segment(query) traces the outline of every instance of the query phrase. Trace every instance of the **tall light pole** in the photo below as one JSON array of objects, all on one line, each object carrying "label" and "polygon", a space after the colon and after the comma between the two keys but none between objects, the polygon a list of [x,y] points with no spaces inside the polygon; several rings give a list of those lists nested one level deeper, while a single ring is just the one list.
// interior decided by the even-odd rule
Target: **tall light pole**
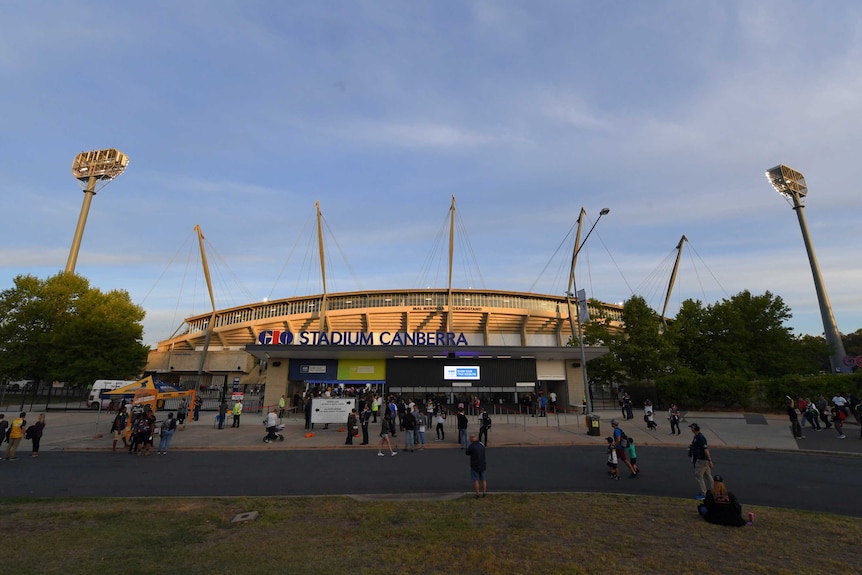
[{"label": "tall light pole", "polygon": [[833,373],[849,373],[852,369],[843,363],[845,355],[843,344],[822,279],[819,267],[809,233],[803,209],[803,200],[807,195],[808,191],[803,174],[784,165],[779,165],[766,171],[767,178],[774,189],[791,201],[798,218],[813,277],[824,329],[825,338],[830,349],[830,362]]},{"label": "tall light pole", "polygon": [[573,304],[573,296],[580,312],[582,306],[586,308],[586,296],[581,297],[576,288],[575,269],[578,255],[601,218],[610,212],[609,208],[604,208],[600,211],[599,216],[590,228],[583,241],[579,241],[584,217],[586,213],[582,207],[578,220],[578,230],[574,247],[570,271],[569,284],[566,294],[570,325],[573,338],[577,339],[580,351],[582,375],[583,380],[585,409],[586,413],[592,413],[592,402],[587,371],[586,358],[582,329],[582,314],[578,313],[577,332],[575,326]]},{"label": "tall light pole", "polygon": [[65,270],[68,273],[74,273],[79,250],[92,198],[96,193],[98,184],[100,190],[112,180],[123,173],[129,161],[126,155],[115,149],[107,149],[79,153],[74,160],[72,168],[72,174],[83,186],[85,195]]}]

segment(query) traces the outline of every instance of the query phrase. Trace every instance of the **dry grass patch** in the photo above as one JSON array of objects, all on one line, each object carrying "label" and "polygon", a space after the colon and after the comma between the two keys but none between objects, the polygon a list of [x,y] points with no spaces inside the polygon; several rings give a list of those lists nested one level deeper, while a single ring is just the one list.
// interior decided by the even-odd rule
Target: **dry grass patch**
[{"label": "dry grass patch", "polygon": [[[13,566],[15,574],[61,572],[65,575],[110,573],[150,573],[166,568],[186,574],[319,574],[364,573],[493,574],[696,573],[700,575],[733,573],[794,574],[810,572],[812,556],[821,558],[818,572],[850,572],[862,531],[862,523],[857,518],[769,508],[745,508],[757,513],[754,527],[728,528],[706,524],[697,515],[694,501],[614,495],[558,494],[550,495],[495,495],[476,501],[471,496],[451,501],[358,502],[343,497],[291,498],[5,500],[0,504],[4,549],[3,564]],[[258,520],[231,524],[236,513],[259,511]]]}]

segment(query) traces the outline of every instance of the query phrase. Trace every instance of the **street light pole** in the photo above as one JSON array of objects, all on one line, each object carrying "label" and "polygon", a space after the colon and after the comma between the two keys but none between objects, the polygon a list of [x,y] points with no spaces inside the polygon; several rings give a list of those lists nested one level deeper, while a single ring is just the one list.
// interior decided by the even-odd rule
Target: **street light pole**
[{"label": "street light pole", "polygon": [[610,212],[609,208],[604,208],[600,211],[599,216],[590,228],[583,241],[579,241],[585,211],[582,207],[578,220],[578,229],[572,259],[569,281],[569,288],[566,294],[570,325],[573,338],[577,338],[580,351],[583,382],[585,413],[592,413],[592,403],[587,370],[585,348],[583,338],[581,315],[578,313],[577,332],[575,328],[572,297],[576,297],[575,302],[579,311],[586,302],[585,294],[582,299],[577,291],[575,275],[575,269],[578,255],[585,244],[601,218]]}]

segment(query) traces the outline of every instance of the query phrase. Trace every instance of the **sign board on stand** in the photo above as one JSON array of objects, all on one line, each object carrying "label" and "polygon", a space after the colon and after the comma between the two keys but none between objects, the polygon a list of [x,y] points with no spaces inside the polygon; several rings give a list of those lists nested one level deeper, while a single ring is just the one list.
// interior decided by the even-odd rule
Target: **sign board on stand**
[{"label": "sign board on stand", "polygon": [[344,398],[312,398],[311,423],[316,424],[337,424],[342,425],[346,424],[349,415],[356,406],[356,400]]}]

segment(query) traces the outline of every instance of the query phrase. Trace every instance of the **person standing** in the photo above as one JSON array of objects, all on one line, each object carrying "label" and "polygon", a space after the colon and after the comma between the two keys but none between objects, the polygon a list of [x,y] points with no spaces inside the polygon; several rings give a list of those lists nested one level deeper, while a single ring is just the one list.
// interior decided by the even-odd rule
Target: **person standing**
[{"label": "person standing", "polygon": [[378,456],[383,456],[382,450],[384,443],[388,447],[391,456],[397,455],[397,451],[394,450],[390,439],[390,434],[394,425],[391,420],[390,412],[387,410],[384,415],[382,422],[380,434],[380,441],[378,447]]},{"label": "person standing", "polygon": [[345,445],[353,445],[354,430],[356,430],[358,435],[358,422],[357,411],[354,407],[348,416],[347,423],[347,434],[345,442]]},{"label": "person standing", "polygon": [[631,396],[626,392],[624,392],[623,399],[623,403],[624,419],[630,420],[634,418],[633,413],[633,406]]},{"label": "person standing", "polygon": [[235,403],[232,410],[233,420],[232,424],[232,428],[239,428],[240,424],[240,417],[242,413],[243,406],[242,401],[238,399]]},{"label": "person standing", "polygon": [[468,436],[467,432],[468,424],[468,420],[463,410],[459,410],[457,417],[457,425],[459,437],[459,441],[461,449],[465,449],[468,445]]},{"label": "person standing", "polygon": [[362,440],[361,445],[367,445],[369,442],[369,433],[368,433],[371,416],[371,410],[367,402],[360,416],[360,423],[362,431]]},{"label": "person standing", "polygon": [[491,426],[491,419],[487,412],[486,408],[483,408],[480,415],[479,420],[479,424],[480,428],[478,437],[480,442],[484,436],[484,441],[482,442],[486,447],[488,444],[488,431]]},{"label": "person standing", "polygon": [[45,425],[45,414],[40,414],[38,417],[36,422],[26,430],[26,437],[30,439],[32,443],[31,458],[38,457],[40,443]]},{"label": "person standing", "polygon": [[219,406],[218,415],[218,429],[224,429],[224,426],[228,409],[227,399],[223,399]]},{"label": "person standing", "polygon": [[278,418],[280,419],[284,417],[284,412],[286,403],[286,399],[284,394],[282,394],[278,401]]},{"label": "person standing", "polygon": [[436,436],[438,441],[442,441],[445,440],[445,433],[444,424],[446,416],[445,412],[442,407],[438,407],[437,411],[436,420]]},{"label": "person standing", "polygon": [[188,412],[188,404],[186,399],[184,398],[181,402],[178,409],[177,414],[177,425],[184,425]]},{"label": "person standing", "polygon": [[465,453],[470,459],[471,480],[473,481],[475,492],[475,498],[480,498],[480,482],[481,484],[481,497],[487,496],[486,468],[486,447],[477,439],[476,435],[470,435],[470,445],[466,448]]},{"label": "person standing", "polygon": [[554,413],[556,413],[557,401],[557,395],[556,393],[552,391],[549,395],[550,402],[551,408]]},{"label": "person standing", "polygon": [[411,411],[405,411],[402,420],[403,428],[405,432],[405,444],[404,451],[415,452],[415,431],[417,423],[414,413]]},{"label": "person standing", "polygon": [[198,421],[199,419],[200,410],[202,406],[202,399],[200,395],[196,394],[194,403],[193,416],[193,421]]},{"label": "person standing", "polygon": [[9,460],[17,460],[16,453],[18,446],[24,437],[27,425],[25,418],[27,413],[21,412],[18,417],[12,420],[8,431],[9,435],[7,445],[4,454],[4,459]]},{"label": "person standing", "polygon": [[377,423],[377,419],[379,411],[380,405],[380,399],[378,395],[374,394],[372,399],[371,408],[371,414],[373,418],[373,423]]},{"label": "person standing", "polygon": [[694,435],[689,451],[693,464],[695,477],[701,490],[695,499],[702,500],[705,498],[707,491],[713,487],[713,478],[711,472],[713,465],[706,438],[701,432],[698,423],[693,423],[688,426],[692,431]]},{"label": "person standing", "polygon": [[672,404],[669,410],[669,418],[671,429],[671,435],[677,434],[681,435],[679,424],[681,419],[681,412],[676,404]]},{"label": "person standing", "polygon": [[174,418],[173,412],[168,412],[168,418],[162,423],[160,433],[160,439],[157,451],[157,454],[167,454],[173,436],[177,426],[178,420]]}]

